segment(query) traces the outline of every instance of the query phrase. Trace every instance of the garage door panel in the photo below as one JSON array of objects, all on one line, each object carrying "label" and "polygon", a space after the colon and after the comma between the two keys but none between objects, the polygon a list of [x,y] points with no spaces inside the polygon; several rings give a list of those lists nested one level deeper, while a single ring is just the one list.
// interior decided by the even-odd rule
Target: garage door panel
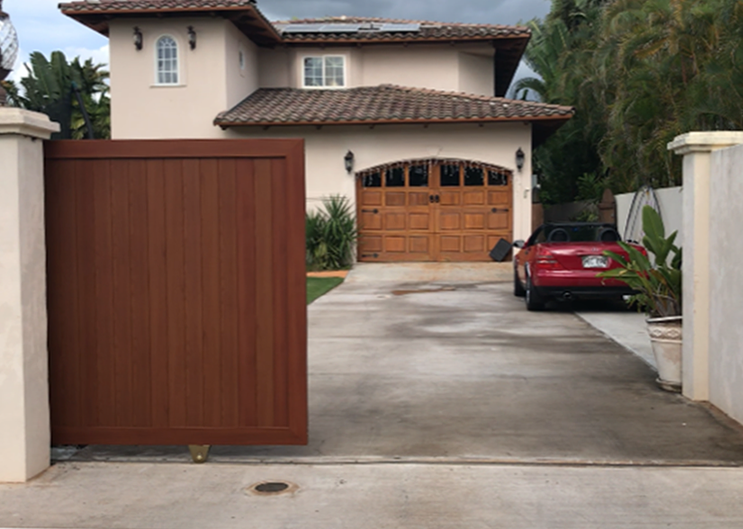
[{"label": "garage door panel", "polygon": [[392,207],[402,207],[406,205],[406,194],[403,192],[387,192],[386,194],[385,201],[386,205]]},{"label": "garage door panel", "polygon": [[446,212],[439,214],[439,231],[452,231],[461,229],[461,212]]},{"label": "garage door panel", "polygon": [[361,204],[365,206],[381,206],[383,199],[383,195],[381,191],[371,191],[366,189],[362,195]]},{"label": "garage door panel", "polygon": [[502,205],[506,205],[510,204],[511,194],[511,189],[497,190],[492,190],[492,189],[488,191],[488,204],[492,206]]},{"label": "garage door panel", "polygon": [[454,192],[448,191],[442,191],[438,194],[441,206],[459,206],[461,203],[461,193],[458,191]]},{"label": "garage door panel", "polygon": [[483,190],[479,190],[475,191],[468,191],[464,192],[464,205],[467,206],[480,205],[484,205],[486,201],[486,192]]},{"label": "garage door panel", "polygon": [[486,215],[481,212],[465,212],[464,215],[464,230],[485,229],[486,223]]},{"label": "garage door panel", "polygon": [[510,211],[503,211],[505,212],[490,213],[488,216],[488,229],[495,230],[508,230],[510,227],[511,215]]},{"label": "garage door panel", "polygon": [[410,230],[423,231],[428,231],[430,228],[430,214],[426,213],[410,213],[409,216],[409,226]]},{"label": "garage door panel", "polygon": [[409,239],[409,252],[417,254],[429,254],[431,247],[431,236],[410,236]]},{"label": "garage door panel", "polygon": [[473,253],[486,252],[487,250],[485,243],[487,239],[485,235],[465,235],[463,238],[463,251],[467,253]]},{"label": "garage door panel", "polygon": [[392,253],[404,253],[406,249],[406,237],[402,236],[388,236],[384,238],[384,251]]},{"label": "garage door panel", "polygon": [[446,252],[457,253],[461,252],[461,236],[453,236],[443,235],[439,237],[439,247],[441,252]]},{"label": "garage door panel", "polygon": [[384,224],[384,229],[390,231],[397,230],[397,231],[406,229],[406,221],[407,213],[403,212],[387,212],[384,216],[385,219]]},{"label": "garage door panel", "polygon": [[359,238],[359,247],[362,253],[369,252],[381,252],[383,247],[383,236],[379,235],[378,236],[370,235],[365,235]]},{"label": "garage door panel", "polygon": [[382,229],[382,218],[380,214],[371,212],[362,212],[361,219],[361,226],[362,230],[367,231],[378,231]]},{"label": "garage door panel", "polygon": [[409,206],[429,206],[429,192],[413,192],[409,193],[408,198],[408,202]]}]

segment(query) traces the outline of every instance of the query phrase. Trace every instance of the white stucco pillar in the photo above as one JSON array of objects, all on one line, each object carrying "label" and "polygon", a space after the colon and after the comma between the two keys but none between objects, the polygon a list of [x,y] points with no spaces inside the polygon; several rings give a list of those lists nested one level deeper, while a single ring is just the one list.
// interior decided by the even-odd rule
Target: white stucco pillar
[{"label": "white stucco pillar", "polygon": [[44,115],[17,109],[0,107],[0,482],[25,482],[49,467],[50,450],[47,339],[43,164],[43,141],[60,128]]},{"label": "white stucco pillar", "polygon": [[684,235],[683,278],[683,345],[682,374],[683,394],[692,400],[709,401],[710,255],[710,172],[711,152],[720,149],[743,143],[743,132],[731,131],[693,132],[678,136],[667,148],[683,156],[683,231]]}]

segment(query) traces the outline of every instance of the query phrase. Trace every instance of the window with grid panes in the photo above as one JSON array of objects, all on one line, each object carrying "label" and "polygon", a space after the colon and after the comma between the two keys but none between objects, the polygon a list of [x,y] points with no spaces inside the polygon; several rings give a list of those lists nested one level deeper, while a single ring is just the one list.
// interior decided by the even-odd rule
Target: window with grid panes
[{"label": "window with grid panes", "polygon": [[178,46],[176,42],[172,37],[164,36],[159,39],[156,44],[157,62],[157,84],[162,85],[175,85],[179,84],[178,53]]},{"label": "window with grid panes", "polygon": [[345,58],[342,56],[324,56],[322,57],[304,57],[304,87],[345,87]]}]

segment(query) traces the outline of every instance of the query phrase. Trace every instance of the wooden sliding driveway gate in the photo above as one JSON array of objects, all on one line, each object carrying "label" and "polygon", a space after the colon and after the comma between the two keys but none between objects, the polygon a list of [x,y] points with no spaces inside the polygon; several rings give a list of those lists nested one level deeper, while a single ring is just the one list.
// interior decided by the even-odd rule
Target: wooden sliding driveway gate
[{"label": "wooden sliding driveway gate", "polygon": [[57,444],[226,445],[307,444],[306,294],[304,257],[304,148],[302,140],[191,141],[63,141],[46,143],[46,202],[50,375],[53,442]]}]

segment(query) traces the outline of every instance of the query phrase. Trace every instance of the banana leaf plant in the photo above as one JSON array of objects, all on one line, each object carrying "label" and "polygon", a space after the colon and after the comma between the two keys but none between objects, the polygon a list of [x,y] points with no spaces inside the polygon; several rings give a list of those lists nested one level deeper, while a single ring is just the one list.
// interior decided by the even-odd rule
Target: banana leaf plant
[{"label": "banana leaf plant", "polygon": [[619,264],[619,267],[599,273],[597,277],[617,279],[624,282],[637,292],[630,299],[630,304],[637,306],[652,318],[659,317],[682,316],[682,250],[674,244],[677,237],[677,231],[666,237],[664,224],[661,217],[656,210],[649,206],[644,206],[642,214],[644,236],[642,242],[652,259],[636,248],[623,242],[618,243],[627,254],[627,258],[614,252],[605,250],[604,254]]}]

